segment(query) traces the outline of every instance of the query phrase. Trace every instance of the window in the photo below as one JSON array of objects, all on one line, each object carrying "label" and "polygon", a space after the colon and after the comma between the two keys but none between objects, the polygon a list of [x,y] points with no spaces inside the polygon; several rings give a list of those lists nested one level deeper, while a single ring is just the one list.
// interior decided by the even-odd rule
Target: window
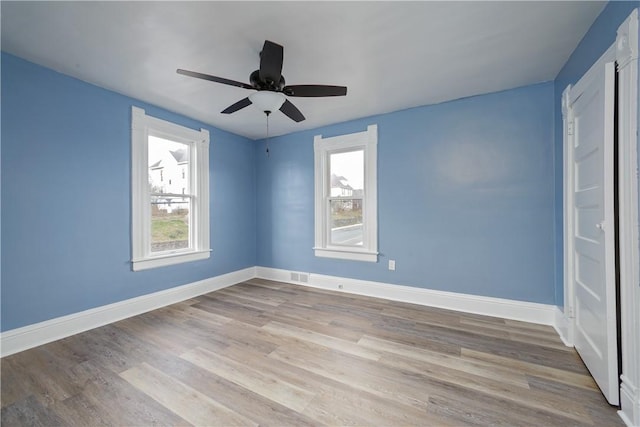
[{"label": "window", "polygon": [[316,136],[314,140],[315,166],[315,256],[373,262],[377,262],[377,125],[369,125],[366,131],[357,133],[327,138]]},{"label": "window", "polygon": [[208,258],[210,254],[209,239],[209,131],[202,129],[198,131],[146,115],[143,109],[132,107],[132,241],[133,255],[132,264],[135,271]]}]

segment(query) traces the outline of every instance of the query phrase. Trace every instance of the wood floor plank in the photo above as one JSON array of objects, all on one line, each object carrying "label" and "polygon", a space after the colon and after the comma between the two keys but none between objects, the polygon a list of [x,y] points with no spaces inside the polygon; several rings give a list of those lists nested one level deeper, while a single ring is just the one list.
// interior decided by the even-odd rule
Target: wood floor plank
[{"label": "wood floor plank", "polygon": [[171,324],[160,322],[149,321],[136,317],[118,322],[114,325],[120,330],[135,336],[146,343],[152,343],[163,350],[172,354],[177,355],[189,350],[198,345],[205,345],[210,348],[223,349],[229,344],[212,334],[206,333],[190,327],[182,322],[178,322]]},{"label": "wood floor plank", "polygon": [[306,341],[349,354],[363,358],[373,360],[378,360],[380,356],[379,352],[368,349],[355,343],[326,335],[295,326],[288,325],[280,322],[270,322],[261,328],[272,333],[295,338],[299,340]]},{"label": "wood floor plank", "polygon": [[[251,358],[251,366],[261,372],[275,376],[299,387],[313,390],[316,395],[305,409],[304,414],[316,420],[314,424],[343,425],[379,425],[384,419],[384,425],[448,425],[447,421],[435,415],[392,400],[384,399],[361,389],[354,388],[345,383],[312,372],[301,367],[293,365],[278,359],[259,355]],[[247,360],[246,356],[242,351],[231,346],[224,351],[224,355],[236,360]],[[309,352],[316,353],[317,345],[303,341],[292,341],[291,344],[308,348]]]},{"label": "wood floor plank", "polygon": [[585,407],[566,396],[556,396],[552,399],[546,394],[538,391],[516,387],[501,381],[489,379],[466,373],[462,375],[458,371],[420,361],[410,360],[398,355],[392,359],[385,356],[380,359],[380,363],[397,367],[404,370],[412,371],[426,379],[436,379],[440,381],[479,392],[491,395],[542,411],[564,416],[577,420],[590,420],[589,414]]},{"label": "wood floor plank", "polygon": [[522,322],[513,324],[513,322],[503,325],[499,325],[475,320],[471,321],[465,319],[461,319],[461,325],[465,330],[477,332],[480,334],[488,336],[497,336],[519,342],[528,343],[564,351],[571,352],[572,348],[566,346],[554,332],[552,328],[548,327],[544,329],[531,329],[521,326]]},{"label": "wood floor plank", "polygon": [[215,314],[221,315],[236,320],[241,321],[259,326],[261,326],[268,322],[270,319],[264,315],[263,311],[253,309],[249,307],[229,301],[225,301],[222,297],[213,297],[209,295],[203,295],[200,301],[192,306],[192,307]]},{"label": "wood floor plank", "polygon": [[212,423],[218,425],[241,426],[259,425],[246,417],[231,410],[205,395],[163,373],[144,362],[139,366],[120,373],[120,376],[158,402],[194,425],[207,425]]},{"label": "wood floor plank", "polygon": [[487,378],[499,378],[500,382],[509,384],[528,389],[529,385],[525,374],[499,365],[480,361],[475,361],[465,360],[460,357],[429,350],[368,336],[364,336],[357,344],[366,348],[375,349],[379,352],[388,353],[431,364]]},{"label": "wood floor plank", "polygon": [[372,365],[369,360],[355,357],[350,355],[310,343],[304,346],[282,346],[268,356],[285,362],[321,376],[326,377],[354,388],[377,396],[422,410],[426,409],[425,399],[428,398],[423,385],[409,377],[398,375],[383,365]]},{"label": "wood floor plank", "polygon": [[521,372],[536,376],[553,380],[567,384],[589,389],[594,390],[598,389],[596,384],[592,377],[586,373],[578,373],[552,367],[511,358],[464,348],[462,351],[462,357],[472,359],[485,361],[520,370]]},{"label": "wood floor plank", "polygon": [[[90,360],[82,364],[91,379],[84,385],[80,400],[75,396],[64,401],[62,406],[66,406],[69,412],[83,412],[82,417],[87,418],[93,412],[101,413],[107,424],[114,426],[119,425],[156,425],[160,426],[179,425],[188,425],[186,421],[171,411],[131,385],[117,374],[99,363]],[[87,425],[82,423],[77,425]]]},{"label": "wood floor plank", "polygon": [[557,426],[592,427],[592,423],[585,423],[557,415],[523,406],[511,401],[504,401],[487,395],[475,394],[470,398],[466,398],[458,393],[454,398],[435,395],[429,396],[429,409],[440,416],[445,417],[456,425],[521,427],[542,426]]},{"label": "wood floor plank", "polygon": [[541,391],[550,396],[570,396],[574,399],[582,402],[589,413],[595,426],[615,426],[620,422],[620,418],[612,411],[599,411],[594,409],[604,405],[608,405],[604,397],[598,389],[588,389],[556,381],[549,379],[530,376],[529,381],[531,388],[537,390]]},{"label": "wood floor plank", "polygon": [[[19,393],[25,393],[37,399],[42,405],[46,407],[80,392],[82,390],[81,385],[77,384],[66,370],[62,359],[48,351],[48,346],[40,346],[20,356],[9,356],[8,360],[3,360],[2,364],[7,364],[7,368],[13,371],[11,377],[7,378],[3,377],[3,394],[5,389],[4,382],[11,379],[21,383],[7,386],[15,392],[17,388]],[[14,376],[17,371],[23,373],[18,377]],[[16,402],[15,396],[9,397]],[[7,403],[3,399],[3,406]]]},{"label": "wood floor plank", "polygon": [[296,386],[281,379],[258,371],[250,367],[246,364],[242,364],[230,359],[215,354],[201,348],[197,348],[180,356],[199,367],[200,367],[278,403],[300,413],[314,397],[314,392]]},{"label": "wood floor plank", "polygon": [[384,308],[381,313],[383,316],[390,317],[402,320],[411,320],[429,324],[452,326],[459,324],[461,322],[461,318],[460,314],[447,310],[432,308],[428,310],[421,309],[420,306],[410,305],[404,306],[395,304]]},{"label": "wood floor plank", "polygon": [[194,305],[198,304],[200,301],[196,299],[189,304],[173,305],[156,310],[157,315],[165,316],[169,319],[174,319],[180,321],[184,321],[194,319],[205,320],[209,323],[223,325],[233,320],[230,318],[213,313],[195,308]]},{"label": "wood floor plank", "polygon": [[[345,384],[273,358],[259,355],[251,358],[251,366],[261,372],[276,376],[292,384],[315,391],[315,396],[303,411],[304,415],[314,420],[313,425],[391,425],[424,425],[428,420],[430,425],[447,425],[446,421],[420,410],[375,396],[364,391],[355,389]],[[224,355],[237,360],[246,360],[246,356],[241,350],[230,347],[224,351]],[[297,344],[305,346],[304,341]]]},{"label": "wood floor plank", "polygon": [[499,338],[495,337],[489,338],[460,328],[456,326],[452,327],[418,322],[403,322],[399,320],[394,324],[383,321],[373,326],[379,329],[391,331],[399,335],[430,340],[447,344],[452,344],[479,351],[524,361],[558,367],[580,373],[584,372],[585,368],[581,363],[577,363],[576,357],[573,353],[517,341],[512,341],[508,338]]},{"label": "wood floor plank", "polygon": [[335,389],[330,393],[320,392],[305,409],[304,413],[312,417],[322,424],[327,425],[343,425],[364,426],[375,425],[390,426],[427,425],[443,427],[448,426],[459,426],[454,420],[443,417],[434,412],[422,410],[409,406],[396,403],[365,392],[355,392],[351,390]]},{"label": "wood floor plank", "polygon": [[354,343],[358,341],[362,336],[362,332],[354,328],[337,326],[330,323],[316,320],[310,320],[308,321],[300,316],[291,314],[291,312],[285,309],[283,314],[272,320],[276,320],[290,325],[299,326],[314,332],[344,340],[350,341]]},{"label": "wood floor plank", "polygon": [[[256,325],[235,320],[223,326],[212,325],[194,320],[187,323],[188,326],[195,329],[206,329],[210,334],[226,344],[224,347],[232,345],[243,347],[252,353],[257,352],[264,354],[268,354],[276,348],[278,344],[269,339],[265,336],[260,336],[249,331],[255,330]],[[190,348],[202,347],[209,350],[216,351],[216,346],[212,348],[205,339],[200,344],[196,344]]]},{"label": "wood floor plank", "polygon": [[2,425],[7,426],[39,426],[46,427],[50,426],[63,425],[64,421],[56,414],[42,405],[38,399],[31,394],[26,399],[15,402],[7,406],[3,406],[0,413],[2,421]]},{"label": "wood floor plank", "polygon": [[537,331],[541,332],[550,336],[556,337],[556,339],[560,340],[559,336],[555,332],[553,327],[548,325],[538,324],[516,320],[510,319],[504,319],[504,324],[512,329],[513,327],[528,331]]},{"label": "wood floor plank", "polygon": [[287,301],[287,298],[275,296],[272,291],[271,294],[268,293],[259,293],[251,294],[244,292],[239,292],[232,287],[230,288],[225,288],[215,292],[220,296],[224,296],[230,298],[230,300],[237,300],[244,305],[250,306],[253,304],[257,304],[256,308],[262,309],[266,309],[269,307],[276,307],[280,306]]},{"label": "wood floor plank", "polygon": [[[154,360],[153,364],[156,369],[169,373],[175,379],[214,399],[235,412],[240,413],[261,425],[268,426],[282,426],[291,425],[303,427],[308,426],[316,426],[317,422],[301,413],[290,409],[237,384],[197,366],[184,359],[178,357],[164,360]],[[253,368],[263,372],[271,372],[274,364],[262,365],[256,363],[260,355],[252,355],[251,359]],[[247,353],[246,348],[234,348],[233,356],[237,360],[242,361],[246,359]],[[291,380],[290,369],[282,376],[286,382],[297,383]],[[223,355],[230,356],[229,349],[225,349]]]},{"label": "wood floor plank", "polygon": [[31,393],[28,388],[26,382],[26,376],[24,370],[15,364],[14,360],[19,359],[17,356],[15,357],[8,356],[3,359],[0,364],[0,374],[1,408],[12,404],[18,401],[25,400],[31,396]]},{"label": "wood floor plank", "polygon": [[[81,426],[81,425],[101,427],[111,426],[116,420],[105,410],[96,405],[88,399],[82,394],[78,394],[55,404],[52,409],[64,420],[63,425]],[[118,421],[122,420],[118,416]]]},{"label": "wood floor plank", "polygon": [[380,327],[379,323],[373,324],[368,327],[351,326],[348,324],[336,322],[332,322],[331,326],[342,328],[351,328],[358,332],[359,336],[356,342],[366,335],[377,338],[389,340],[420,348],[424,348],[440,352],[445,354],[456,355],[460,355],[460,346],[453,343],[448,343],[442,340],[416,334],[403,333],[402,329]]}]

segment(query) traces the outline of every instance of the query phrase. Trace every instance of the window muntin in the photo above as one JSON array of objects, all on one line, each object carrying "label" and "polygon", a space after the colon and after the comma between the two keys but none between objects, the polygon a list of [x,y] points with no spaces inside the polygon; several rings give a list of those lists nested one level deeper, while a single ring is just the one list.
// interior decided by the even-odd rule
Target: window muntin
[{"label": "window muntin", "polygon": [[207,258],[209,257],[209,229],[208,158],[209,132],[203,129],[197,131],[146,115],[143,109],[132,107],[132,223],[133,270],[139,270]]},{"label": "window muntin", "polygon": [[328,138],[316,136],[314,141],[315,161],[315,205],[315,252],[316,256],[377,262],[377,196],[376,187],[377,137],[377,127],[373,124],[364,132]]}]

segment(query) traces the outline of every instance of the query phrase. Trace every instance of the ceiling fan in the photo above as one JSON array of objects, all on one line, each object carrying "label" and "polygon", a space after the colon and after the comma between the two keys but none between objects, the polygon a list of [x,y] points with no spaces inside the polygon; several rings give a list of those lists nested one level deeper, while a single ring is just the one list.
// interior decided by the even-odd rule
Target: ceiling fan
[{"label": "ceiling fan", "polygon": [[222,114],[231,114],[252,104],[258,105],[267,115],[277,109],[296,122],[305,120],[304,116],[295,105],[284,96],[293,97],[316,97],[345,96],[348,89],[344,86],[316,85],[285,85],[285,80],[281,73],[283,62],[283,46],[270,41],[265,40],[263,48],[260,54],[260,68],[251,73],[249,78],[250,84],[240,82],[210,75],[181,69],[177,69],[177,73],[188,76],[224,84],[258,91],[222,110]]}]

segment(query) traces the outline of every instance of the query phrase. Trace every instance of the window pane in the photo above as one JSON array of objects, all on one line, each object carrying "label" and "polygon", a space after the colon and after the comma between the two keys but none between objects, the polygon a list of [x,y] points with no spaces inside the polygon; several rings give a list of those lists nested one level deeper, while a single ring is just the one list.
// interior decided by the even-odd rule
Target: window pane
[{"label": "window pane", "polygon": [[363,245],[362,199],[352,199],[348,200],[330,200],[331,215],[330,219],[331,223],[331,243],[341,245]]},{"label": "window pane", "polygon": [[189,180],[189,170],[190,154],[189,145],[149,135],[148,140],[148,167],[149,185],[151,193],[190,194]]},{"label": "window pane", "polygon": [[191,198],[180,198],[165,196],[151,196],[151,252],[159,252],[189,248],[190,226]]},{"label": "window pane", "polygon": [[348,152],[334,153],[330,153],[330,181],[331,197],[352,197],[363,198],[364,167],[364,150],[357,150]]}]

